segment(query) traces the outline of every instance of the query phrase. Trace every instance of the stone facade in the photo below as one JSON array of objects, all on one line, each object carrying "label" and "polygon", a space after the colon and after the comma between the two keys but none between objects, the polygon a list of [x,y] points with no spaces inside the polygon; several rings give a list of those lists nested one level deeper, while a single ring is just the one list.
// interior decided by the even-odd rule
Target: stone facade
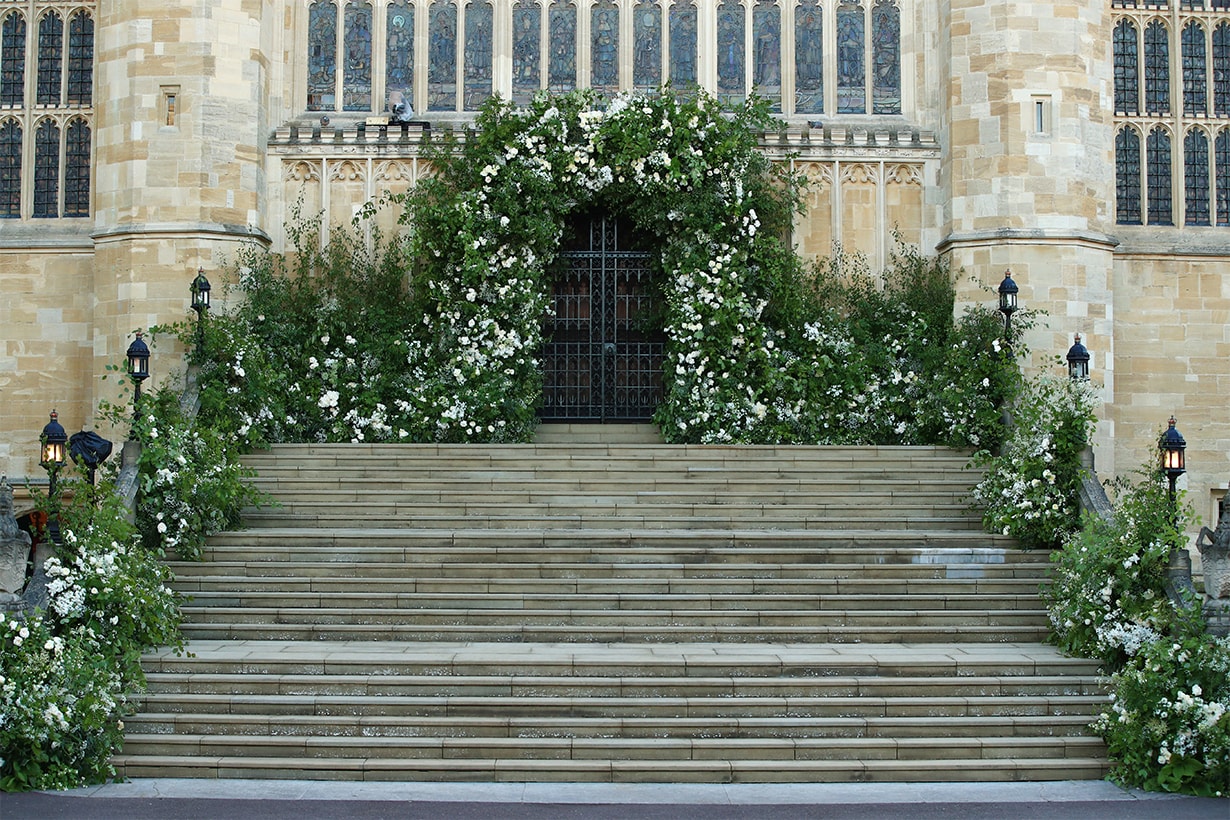
[{"label": "stone facade", "polygon": [[[1154,452],[1157,435],[1172,412],[1189,443],[1186,485],[1204,521],[1216,521],[1216,502],[1230,482],[1230,227],[1127,225],[1116,222],[1116,130],[1126,118],[1115,106],[1114,31],[1125,17],[1148,22],[1133,0],[1064,0],[990,4],[968,0],[882,0],[816,5],[823,19],[823,113],[802,113],[802,74],[788,69],[803,41],[783,35],[779,94],[787,131],[766,138],[765,149],[810,179],[808,210],[793,235],[802,254],[823,257],[836,242],[880,265],[892,251],[893,231],[925,252],[942,254],[964,272],[962,300],[980,300],[1011,269],[1024,305],[1047,312],[1029,339],[1037,367],[1047,366],[1081,333],[1105,399],[1096,440],[1097,465],[1103,476],[1133,468]],[[363,203],[385,191],[406,191],[421,174],[418,130],[366,123],[384,111],[389,54],[374,48],[372,102],[368,111],[321,110],[308,100],[317,77],[310,62],[309,0],[24,0],[4,1],[0,17],[18,11],[29,19],[28,43],[34,44],[39,15],[51,10],[67,19],[83,9],[94,20],[93,104],[67,107],[63,117],[87,117],[93,135],[90,217],[33,218],[27,192],[20,217],[0,220],[0,396],[0,472],[38,480],[37,434],[53,406],[70,429],[90,425],[98,400],[118,396],[117,383],[100,379],[107,364],[119,364],[135,329],[188,317],[188,284],[199,266],[216,282],[243,242],[283,248],[283,224],[296,203],[345,223]],[[870,38],[879,8],[899,12],[899,91],[892,114],[839,113],[837,14],[863,9]],[[490,83],[496,91],[516,91],[518,58],[512,46],[513,3],[494,0]],[[724,74],[713,46],[724,21],[716,2],[699,2],[697,80],[714,91]],[[469,120],[461,94],[453,112],[430,111],[434,92],[424,69],[406,90],[420,119],[440,129]],[[578,17],[577,85],[590,82],[595,58],[590,0],[581,0]],[[1162,4],[1154,14],[1177,30],[1189,16],[1209,28],[1230,19],[1227,9],[1181,13]],[[633,24],[626,13],[620,22],[620,87],[632,86]],[[181,352],[163,341],[151,365],[157,381],[179,369]],[[413,40],[417,67],[434,43],[422,1]],[[41,108],[28,104],[0,108],[32,134]],[[387,37],[393,0],[372,0],[374,32]],[[1172,97],[1183,96],[1178,35],[1170,50]],[[747,54],[754,55],[753,22],[766,5],[745,4]],[[781,32],[793,31],[799,1],[781,0]],[[1230,125],[1230,115],[1212,110],[1201,120],[1214,135]],[[1156,119],[1178,134],[1183,114]],[[749,57],[744,65],[749,87],[760,71]],[[346,4],[340,3],[338,44],[343,47]],[[468,56],[459,56],[455,76],[464,83]],[[868,50],[869,86],[880,64]],[[34,99],[35,71],[29,68],[27,103]],[[27,154],[21,168],[30,179],[34,160]],[[1176,202],[1184,197],[1176,159]]]}]

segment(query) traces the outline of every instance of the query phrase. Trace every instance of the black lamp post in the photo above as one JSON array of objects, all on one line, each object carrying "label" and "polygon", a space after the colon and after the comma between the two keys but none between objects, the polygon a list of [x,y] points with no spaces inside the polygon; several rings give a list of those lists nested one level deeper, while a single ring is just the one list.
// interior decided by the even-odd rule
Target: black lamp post
[{"label": "black lamp post", "polygon": [[211,285],[204,273],[203,268],[199,268],[197,275],[192,282],[190,287],[191,297],[191,306],[198,316],[197,341],[197,353],[199,358],[204,348],[204,318],[210,306],[210,297]]},{"label": "black lamp post", "polygon": [[139,405],[142,382],[149,377],[149,369],[150,349],[144,341],[142,332],[137,330],[134,340],[127,349],[127,360],[128,374],[135,384],[134,401],[134,422],[139,416]]},{"label": "black lamp post", "polygon": [[1011,343],[1011,315],[1018,309],[1018,297],[1019,289],[1016,283],[1012,280],[1010,270],[1006,270],[1004,277],[998,288],[999,300],[999,310],[1005,315],[1005,337]]},{"label": "black lamp post", "polygon": [[58,415],[54,409],[50,414],[50,419],[40,435],[41,448],[40,455],[40,464],[47,471],[49,478],[48,496],[50,504],[48,519],[48,536],[56,545],[61,542],[58,515],[59,503],[57,481],[58,472],[66,462],[66,445],[68,438],[66,432],[58,420]]},{"label": "black lamp post", "polygon": [[1066,356],[1070,378],[1074,381],[1089,379],[1090,365],[1090,354],[1086,347],[1082,344],[1080,335],[1076,334],[1074,343],[1070,348]]},{"label": "black lamp post", "polygon": [[1175,427],[1176,420],[1172,415],[1169,421],[1168,428],[1162,435],[1159,442],[1159,449],[1161,457],[1161,466],[1169,482],[1169,494],[1172,510],[1174,510],[1176,481],[1185,471],[1185,440]]}]

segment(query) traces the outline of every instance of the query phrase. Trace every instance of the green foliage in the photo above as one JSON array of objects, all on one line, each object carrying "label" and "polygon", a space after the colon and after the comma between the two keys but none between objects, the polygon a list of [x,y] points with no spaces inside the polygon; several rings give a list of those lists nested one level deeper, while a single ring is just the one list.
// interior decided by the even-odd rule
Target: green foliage
[{"label": "green foliage", "polygon": [[1092,436],[1096,420],[1093,412],[1098,402],[1096,391],[1088,382],[1042,375],[1023,384],[1021,393],[1013,405],[1013,426],[999,453],[981,451],[974,461],[987,472],[974,490],[973,498],[983,509],[983,522],[988,530],[1015,537],[1026,547],[1054,547],[1079,526],[1078,492],[1082,477],[1081,454]]},{"label": "green foliage", "polygon": [[1197,601],[1172,600],[1165,587],[1170,553],[1186,544],[1182,523],[1190,518],[1190,510],[1172,505],[1163,475],[1155,467],[1139,471],[1133,480],[1115,481],[1116,507],[1109,520],[1087,516],[1080,531],[1072,535],[1052,557],[1054,568],[1051,586],[1044,590],[1054,642],[1071,653],[1101,659],[1110,677],[1111,705],[1093,724],[1105,739],[1114,765],[1111,776],[1128,786],[1205,795],[1224,795],[1230,785],[1230,639],[1213,639],[1206,632]]},{"label": "green foliage", "polygon": [[115,776],[109,760],[121,744],[124,695],[144,688],[139,656],[142,651],[156,645],[181,646],[177,601],[167,586],[171,577],[157,555],[143,548],[132,525],[126,521],[114,488],[105,480],[97,491],[71,479],[65,481],[71,500],[60,509],[63,542],[56,555],[45,562],[49,609],[23,621],[0,617],[0,790],[71,788]]}]

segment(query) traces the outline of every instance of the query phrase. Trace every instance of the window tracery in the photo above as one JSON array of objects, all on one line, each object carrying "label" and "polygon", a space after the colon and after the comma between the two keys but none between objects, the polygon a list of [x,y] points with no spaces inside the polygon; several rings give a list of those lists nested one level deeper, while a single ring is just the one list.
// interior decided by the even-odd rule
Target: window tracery
[{"label": "window tracery", "polygon": [[4,17],[0,35],[0,106],[20,106],[24,104],[26,28],[26,21],[24,15],[17,11],[11,11]]},{"label": "window tracery", "polygon": [[[655,90],[667,83],[680,90],[701,86],[727,102],[740,102],[753,91],[786,116],[830,112],[889,115],[902,113],[901,0],[728,0],[306,0],[301,19],[307,42],[299,70],[304,112],[390,113],[396,101],[430,112],[472,112],[494,93],[524,105],[540,88],[560,93],[587,86],[607,96],[628,89]],[[837,36],[827,49],[825,36]]]},{"label": "window tracery", "polygon": [[0,218],[19,218],[21,214],[22,129],[20,123],[14,118],[9,117],[0,124]]},{"label": "window tracery", "polygon": [[1128,127],[1120,130],[1116,136],[1116,201],[1118,220],[1120,224],[1141,224],[1141,155],[1140,136],[1134,128]]}]

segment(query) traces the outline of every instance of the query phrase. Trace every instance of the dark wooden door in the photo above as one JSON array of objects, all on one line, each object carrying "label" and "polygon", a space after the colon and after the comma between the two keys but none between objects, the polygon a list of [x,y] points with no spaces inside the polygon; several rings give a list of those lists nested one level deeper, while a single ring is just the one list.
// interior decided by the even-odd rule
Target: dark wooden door
[{"label": "dark wooden door", "polygon": [[544,386],[543,419],[553,421],[649,421],[662,398],[662,372],[664,340],[655,306],[653,255],[638,242],[629,224],[603,215],[580,218],[570,238],[566,236],[552,290],[553,315],[546,320],[543,362]]}]

